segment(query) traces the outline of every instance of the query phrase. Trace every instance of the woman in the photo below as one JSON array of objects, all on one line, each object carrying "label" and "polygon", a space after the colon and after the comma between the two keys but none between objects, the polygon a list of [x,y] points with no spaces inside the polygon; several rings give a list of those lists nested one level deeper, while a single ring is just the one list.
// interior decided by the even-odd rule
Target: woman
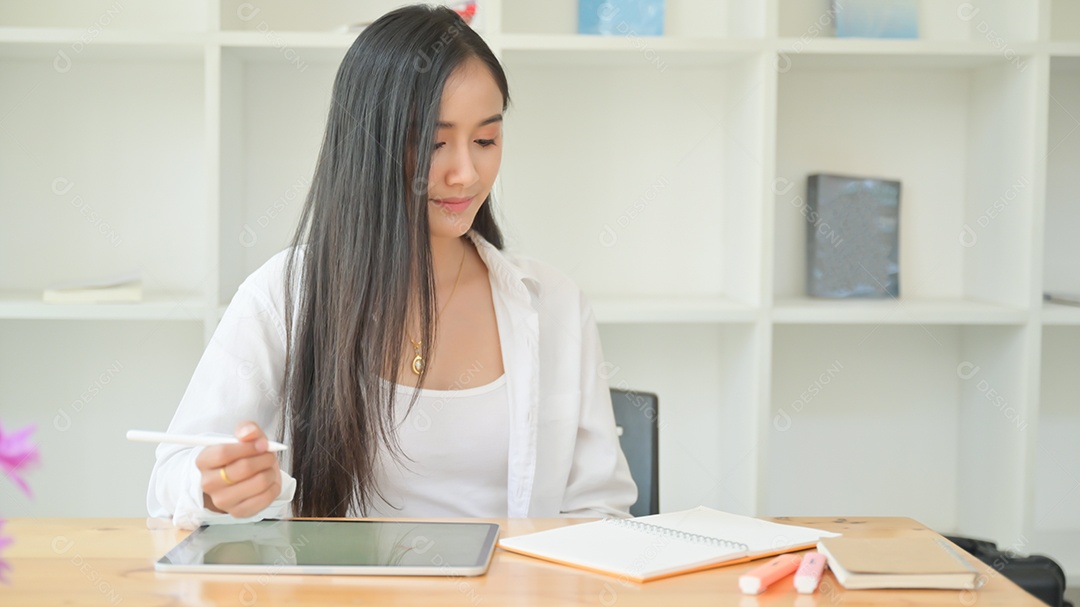
[{"label": "woman", "polygon": [[[616,436],[595,319],[580,291],[563,275],[542,263],[506,254],[492,211],[490,192],[501,161],[502,116],[509,99],[505,73],[482,39],[450,9],[413,6],[392,11],[364,30],[347,53],[337,73],[324,141],[293,246],[275,256],[242,283],[197,367],[168,431],[181,433],[237,433],[241,444],[196,448],[160,445],[147,496],[151,516],[170,516],[179,527],[286,516],[299,516],[483,516],[487,517],[626,516],[636,492]],[[267,434],[289,444],[281,462],[267,450]]]}]

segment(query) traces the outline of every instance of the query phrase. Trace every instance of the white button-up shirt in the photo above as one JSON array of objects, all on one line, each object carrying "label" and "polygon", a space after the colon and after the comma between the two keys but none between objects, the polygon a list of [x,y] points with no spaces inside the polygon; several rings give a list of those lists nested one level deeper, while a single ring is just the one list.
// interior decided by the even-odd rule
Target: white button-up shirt
[{"label": "white button-up shirt", "polygon": [[[597,326],[592,309],[580,289],[566,275],[541,262],[500,251],[472,230],[468,235],[488,268],[509,398],[509,445],[506,513],[511,517],[596,516],[627,516],[637,491],[618,441]],[[281,385],[285,361],[284,269],[288,250],[276,255],[242,282],[203,354],[168,429],[169,433],[230,435],[242,420],[255,420],[271,438],[280,435],[288,442],[288,423],[283,426]],[[296,481],[290,476],[288,451],[282,453],[282,491],[272,504],[253,517],[241,519],[204,509],[200,475],[194,461],[201,448],[161,443],[158,448],[146,500],[150,516],[171,517],[175,525],[190,529],[205,523],[241,522],[289,516]]]}]

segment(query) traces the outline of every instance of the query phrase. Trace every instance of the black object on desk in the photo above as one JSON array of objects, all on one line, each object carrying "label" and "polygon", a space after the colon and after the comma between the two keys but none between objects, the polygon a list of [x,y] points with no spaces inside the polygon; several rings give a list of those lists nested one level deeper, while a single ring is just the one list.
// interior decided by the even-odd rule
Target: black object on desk
[{"label": "black object on desk", "polygon": [[946,536],[947,539],[996,570],[1003,576],[1048,605],[1055,607],[1072,607],[1072,603],[1064,599],[1066,584],[1066,578],[1063,570],[1057,562],[1046,556],[1041,555],[1019,556],[999,549],[993,542],[964,537]]}]

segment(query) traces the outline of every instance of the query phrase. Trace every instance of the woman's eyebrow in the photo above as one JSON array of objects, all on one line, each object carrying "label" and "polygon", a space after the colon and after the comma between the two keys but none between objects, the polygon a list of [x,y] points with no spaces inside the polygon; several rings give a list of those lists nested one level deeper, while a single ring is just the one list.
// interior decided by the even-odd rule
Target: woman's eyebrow
[{"label": "woman's eyebrow", "polygon": [[[496,114],[481,121],[476,127],[480,127],[497,122],[501,122],[503,119],[503,114]],[[439,121],[437,124],[437,128],[454,128],[455,124],[451,122]]]}]

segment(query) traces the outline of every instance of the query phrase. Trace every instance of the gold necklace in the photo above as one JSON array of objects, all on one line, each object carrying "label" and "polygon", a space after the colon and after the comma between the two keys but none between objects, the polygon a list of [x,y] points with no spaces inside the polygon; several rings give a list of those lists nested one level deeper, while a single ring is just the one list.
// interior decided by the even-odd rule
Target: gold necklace
[{"label": "gold necklace", "polygon": [[[415,340],[408,336],[409,341],[412,343],[415,354],[411,366],[413,373],[418,376],[423,372],[425,364],[421,351],[422,342]],[[453,287],[442,308],[436,317],[441,320],[441,315],[450,302],[456,290],[462,271],[465,255],[465,251],[463,248],[463,252]]]}]

